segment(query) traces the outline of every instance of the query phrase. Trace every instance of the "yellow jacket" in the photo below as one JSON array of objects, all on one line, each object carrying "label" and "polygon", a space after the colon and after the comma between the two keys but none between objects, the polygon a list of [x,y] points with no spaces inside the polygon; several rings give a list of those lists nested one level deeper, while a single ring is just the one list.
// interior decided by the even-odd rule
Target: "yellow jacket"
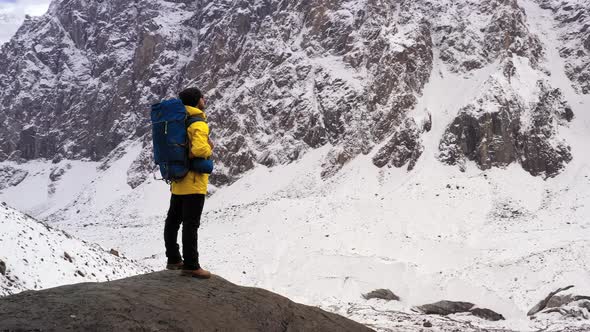
[{"label": "yellow jacket", "polygon": [[[187,132],[190,146],[189,155],[190,158],[196,157],[205,158],[209,158],[213,152],[208,142],[209,130],[208,124],[202,121],[198,121],[193,123],[187,128]],[[207,192],[209,174],[197,173],[193,171],[189,171],[187,175],[181,180],[171,183],[171,193],[177,195],[200,194],[206,194]],[[189,116],[199,116],[206,120],[206,116],[203,111],[197,108],[189,106],[185,106],[186,109]]]}]

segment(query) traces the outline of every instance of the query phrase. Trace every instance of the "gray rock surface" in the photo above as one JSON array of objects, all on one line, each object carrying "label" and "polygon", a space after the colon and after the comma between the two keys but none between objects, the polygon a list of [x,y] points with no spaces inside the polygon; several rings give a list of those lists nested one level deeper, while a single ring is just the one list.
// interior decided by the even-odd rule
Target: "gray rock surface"
[{"label": "gray rock surface", "polygon": [[493,311],[489,309],[483,308],[475,308],[470,310],[470,313],[475,316],[486,320],[493,321],[505,320],[504,316]]},{"label": "gray rock surface", "polygon": [[435,303],[422,305],[415,308],[421,312],[427,314],[446,315],[463,312],[467,312],[476,305],[468,302],[450,301],[443,300]]},{"label": "gray rock surface", "polygon": [[464,167],[466,160],[472,160],[482,169],[488,169],[492,167],[503,167],[516,162],[520,163],[524,169],[534,176],[552,177],[558,174],[572,158],[569,146],[558,135],[560,127],[565,126],[573,117],[571,109],[566,103],[560,90],[549,88],[547,82],[537,81],[538,97],[534,104],[528,105],[505,85],[505,78],[489,79],[481,98],[460,110],[456,118],[448,127],[440,143],[439,159],[446,163]]},{"label": "gray rock surface", "polygon": [[5,165],[0,167],[0,190],[4,189],[8,187],[15,186],[22,182],[28,175],[27,171],[16,168],[9,166]]},{"label": "gray rock surface", "polygon": [[572,82],[573,87],[579,92],[585,94],[590,94],[590,13],[587,2],[583,1],[569,0],[534,0],[543,8],[549,10],[558,22],[558,25],[554,28],[561,44],[559,48],[560,56],[565,59],[566,63],[565,72]]},{"label": "gray rock surface", "polygon": [[65,286],[36,292],[30,291],[2,298],[0,302],[0,330],[31,330],[54,331],[74,330],[113,331],[261,331],[370,331],[372,330],[353,321],[317,308],[294,303],[286,298],[262,289],[237,286],[217,276],[205,281],[187,277],[181,277],[177,271],[163,271],[105,283],[88,283]]},{"label": "gray rock surface", "polygon": [[550,293],[542,300],[529,310],[527,314],[531,319],[544,321],[546,314],[557,313],[561,315],[560,319],[562,322],[586,320],[590,320],[590,296],[584,295],[577,295],[574,293],[570,292],[563,294],[557,294],[571,289],[575,286],[571,285],[566,287],[560,288]]},{"label": "gray rock surface", "polygon": [[505,319],[501,314],[497,313],[490,309],[476,307],[475,304],[469,302],[451,301],[444,300],[435,303],[422,305],[415,307],[415,310],[422,313],[432,315],[441,315],[445,316],[458,313],[470,313],[475,316],[491,321],[496,321]]},{"label": "gray rock surface", "polygon": [[366,294],[362,294],[362,297],[367,300],[370,299],[374,298],[381,299],[389,301],[399,301],[400,297],[393,293],[391,290],[387,289],[377,289]]},{"label": "gray rock surface", "polygon": [[568,290],[574,287],[573,285],[569,285],[569,286],[564,287],[556,290],[550,293],[542,300],[530,309],[528,313],[526,314],[529,316],[533,315],[539,312],[545,308],[549,302],[553,297],[555,295],[563,291]]}]

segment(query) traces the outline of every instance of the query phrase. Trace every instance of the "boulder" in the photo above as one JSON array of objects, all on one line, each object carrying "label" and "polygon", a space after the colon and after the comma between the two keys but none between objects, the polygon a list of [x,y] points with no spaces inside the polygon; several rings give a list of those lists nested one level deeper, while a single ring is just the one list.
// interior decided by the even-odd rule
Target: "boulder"
[{"label": "boulder", "polygon": [[318,308],[295,303],[284,297],[262,289],[235,285],[218,276],[205,280],[179,276],[178,271],[162,271],[104,283],[83,283],[39,291],[29,291],[3,298],[0,302],[0,330],[87,331],[188,331],[193,330],[218,331],[373,331],[367,327],[343,317],[322,310]]},{"label": "boulder", "polygon": [[389,301],[399,301],[400,297],[393,293],[391,290],[387,289],[377,289],[366,294],[362,294],[362,297],[367,300],[370,299],[374,298],[381,299]]}]

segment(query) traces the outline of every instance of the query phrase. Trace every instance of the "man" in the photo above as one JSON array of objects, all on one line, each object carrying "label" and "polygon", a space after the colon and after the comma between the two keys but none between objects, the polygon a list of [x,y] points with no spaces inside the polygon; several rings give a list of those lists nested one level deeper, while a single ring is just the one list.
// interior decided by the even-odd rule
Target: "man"
[{"label": "man", "polygon": [[[200,267],[197,243],[198,238],[197,234],[206,195],[209,175],[190,170],[184,178],[171,184],[171,196],[170,205],[165,223],[164,235],[167,260],[167,269],[176,270],[182,269],[183,275],[206,279],[211,277],[211,273]],[[200,117],[204,121],[196,121],[186,128],[190,146],[189,157],[210,158],[214,146],[209,139],[209,128],[206,121],[206,116],[203,111],[205,107],[205,100],[200,90],[196,88],[189,88],[182,91],[179,96],[185,106],[188,116],[193,117]],[[182,245],[183,253],[181,257],[177,242],[178,232],[181,224],[183,225],[182,234]]]}]

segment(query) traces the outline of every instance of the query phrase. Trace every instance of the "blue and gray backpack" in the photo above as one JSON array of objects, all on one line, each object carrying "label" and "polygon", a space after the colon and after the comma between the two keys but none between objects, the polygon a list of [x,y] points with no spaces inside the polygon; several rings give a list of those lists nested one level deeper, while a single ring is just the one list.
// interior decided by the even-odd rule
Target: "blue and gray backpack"
[{"label": "blue and gray backpack", "polygon": [[189,158],[190,143],[188,139],[187,128],[192,124],[198,121],[206,122],[206,120],[200,117],[189,117],[185,107],[181,100],[177,99],[171,99],[152,105],[151,110],[151,117],[154,161],[159,167],[162,179],[168,181],[178,181],[185,177],[189,170],[210,174],[213,169],[213,164],[210,159],[198,158]]}]

